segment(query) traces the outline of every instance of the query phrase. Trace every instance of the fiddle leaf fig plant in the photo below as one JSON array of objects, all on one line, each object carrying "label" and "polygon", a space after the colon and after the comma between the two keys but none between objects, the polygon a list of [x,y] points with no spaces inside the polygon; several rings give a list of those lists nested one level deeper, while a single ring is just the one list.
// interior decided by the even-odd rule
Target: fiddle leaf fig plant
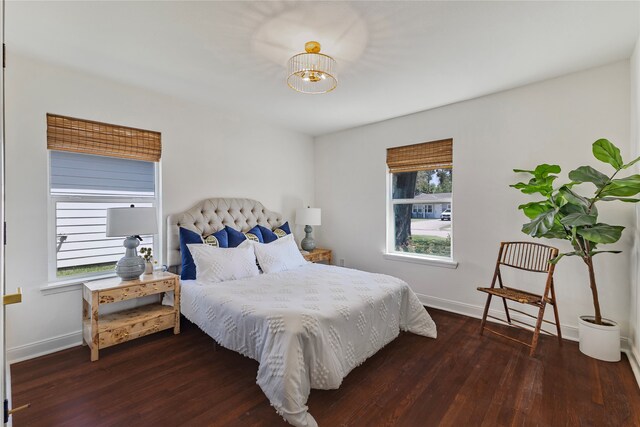
[{"label": "fiddle leaf fig plant", "polygon": [[[519,207],[530,221],[522,226],[522,232],[536,238],[554,238],[568,240],[574,250],[560,254],[550,262],[556,263],[564,256],[578,256],[585,262],[588,272],[595,313],[594,322],[599,325],[603,324],[593,263],[593,256],[603,253],[621,253],[616,250],[601,250],[599,246],[617,242],[621,237],[624,227],[600,222],[597,204],[601,202],[615,202],[638,203],[640,199],[633,197],[640,193],[640,175],[636,174],[618,178],[620,173],[640,161],[639,157],[628,163],[624,163],[619,149],[607,139],[600,139],[592,144],[592,151],[595,158],[613,167],[613,173],[607,174],[599,171],[590,166],[581,166],[567,174],[570,181],[564,184],[555,183],[561,170],[559,165],[540,164],[533,170],[513,169],[517,173],[525,173],[532,176],[528,182],[520,182],[511,186],[528,195],[539,194],[543,199],[520,205]],[[577,186],[588,186],[593,192],[593,196],[584,196],[573,190]]]}]

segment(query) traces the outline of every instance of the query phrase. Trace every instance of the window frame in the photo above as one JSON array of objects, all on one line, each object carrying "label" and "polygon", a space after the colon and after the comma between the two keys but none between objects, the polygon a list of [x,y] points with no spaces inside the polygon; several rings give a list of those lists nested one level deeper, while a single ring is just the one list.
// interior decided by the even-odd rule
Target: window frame
[{"label": "window frame", "polygon": [[[115,270],[111,272],[101,272],[80,274],[61,278],[57,276],[57,254],[56,249],[58,241],[56,231],[56,203],[63,202],[96,202],[119,203],[149,203],[156,208],[158,218],[162,218],[161,208],[160,175],[160,162],[152,162],[154,166],[154,197],[130,197],[95,195],[51,195],[51,150],[47,150],[47,264],[48,286],[59,286],[63,284],[75,284],[107,277],[112,277],[116,275]],[[154,258],[161,266],[163,261],[162,254],[162,244],[163,232],[162,221],[158,220],[158,233],[153,235],[153,248]]]},{"label": "window frame", "polygon": [[[387,177],[386,184],[386,236],[385,249],[383,253],[383,258],[394,261],[399,261],[422,264],[455,269],[459,265],[455,258],[454,232],[453,217],[451,221],[451,255],[448,257],[426,254],[419,254],[397,251],[395,248],[395,228],[394,206],[400,204],[413,204],[420,201],[413,199],[393,199],[393,175],[387,166],[386,173]],[[453,203],[453,187],[452,190],[452,197],[451,206]]]}]

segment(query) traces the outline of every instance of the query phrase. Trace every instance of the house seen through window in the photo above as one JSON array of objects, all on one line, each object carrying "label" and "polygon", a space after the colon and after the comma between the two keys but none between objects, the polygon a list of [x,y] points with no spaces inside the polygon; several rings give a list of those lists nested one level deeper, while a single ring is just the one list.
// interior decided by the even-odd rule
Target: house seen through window
[{"label": "house seen through window", "polygon": [[451,206],[453,190],[452,140],[445,140],[392,148],[388,150],[387,162],[389,167],[390,181],[388,233],[388,252],[407,253],[418,255],[452,258],[452,229],[453,219]]},{"label": "house seen through window", "polygon": [[[150,207],[158,205],[157,190],[157,162],[105,155],[86,154],[88,150],[77,144],[73,147],[76,152],[60,150],[56,148],[69,149],[69,141],[64,144],[48,139],[50,167],[49,189],[51,222],[50,259],[50,276],[52,280],[97,275],[113,271],[116,263],[124,254],[123,238],[106,237],[106,209],[114,207],[127,207],[133,204],[137,207]],[[143,239],[138,249],[145,247],[156,249],[154,236],[139,236]],[[102,146],[104,154],[112,154],[115,148],[111,145]],[[154,159],[145,154],[138,157]],[[91,147],[102,147],[95,143]],[[122,132],[122,128],[115,128]]]}]

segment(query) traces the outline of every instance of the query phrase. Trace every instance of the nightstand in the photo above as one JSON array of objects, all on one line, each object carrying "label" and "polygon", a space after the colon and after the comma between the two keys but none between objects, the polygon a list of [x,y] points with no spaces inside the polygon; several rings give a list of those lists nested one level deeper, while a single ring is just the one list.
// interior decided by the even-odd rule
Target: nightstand
[{"label": "nightstand", "polygon": [[[176,335],[180,332],[180,287],[179,276],[168,272],[154,272],[153,274],[143,275],[139,279],[128,281],[123,281],[118,277],[86,282],[83,287],[83,341],[91,350],[91,361],[98,361],[98,351],[102,349],[166,329],[173,328]],[[139,298],[145,296],[164,293],[174,291],[174,306],[165,306],[160,303],[150,304],[99,316],[99,307],[102,305]]]},{"label": "nightstand", "polygon": [[332,264],[332,250],[328,249],[317,248],[312,251],[308,252],[307,254],[303,254],[304,258],[308,261],[315,263],[324,262],[328,264]]}]

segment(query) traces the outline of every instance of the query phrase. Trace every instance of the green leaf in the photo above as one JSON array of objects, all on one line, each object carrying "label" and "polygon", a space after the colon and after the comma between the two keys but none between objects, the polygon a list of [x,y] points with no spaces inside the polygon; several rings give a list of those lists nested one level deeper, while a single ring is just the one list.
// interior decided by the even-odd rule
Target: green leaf
[{"label": "green leaf", "polygon": [[566,216],[571,214],[584,213],[586,214],[587,208],[588,207],[581,204],[577,204],[567,203],[560,208],[560,213]]},{"label": "green leaf", "polygon": [[599,200],[606,201],[619,201],[631,203],[635,203],[640,202],[640,199],[634,198],[611,197],[604,197]]},{"label": "green leaf", "polygon": [[632,166],[638,162],[640,161],[640,156],[632,161],[626,164],[621,168],[626,169]]},{"label": "green leaf", "polygon": [[561,169],[559,165],[539,164],[535,169],[535,170],[513,169],[514,172],[519,173],[528,173],[534,175],[536,178],[541,179],[545,178],[551,174],[556,174],[561,172]]},{"label": "green leaf", "polygon": [[625,227],[621,226],[613,226],[606,224],[600,223],[591,227],[578,229],[577,233],[585,239],[600,244],[608,244],[617,242],[620,238],[622,232]]},{"label": "green leaf", "polygon": [[564,186],[559,189],[559,192],[569,203],[587,208],[590,204],[589,200],[584,197],[579,195],[571,190],[565,186]]},{"label": "green leaf", "polygon": [[543,212],[545,212],[552,208],[552,207],[548,201],[544,200],[545,201],[532,202],[518,206],[518,209],[521,209],[526,216],[531,219],[535,218]]},{"label": "green leaf", "polygon": [[594,251],[592,250],[589,254],[590,256],[594,256],[598,254],[605,253],[612,253],[616,254],[621,253],[623,252],[618,250],[604,251]]},{"label": "green leaf", "polygon": [[562,258],[566,256],[581,256],[581,254],[575,251],[572,252],[562,253],[557,256],[549,261],[552,264],[557,264],[560,260]]},{"label": "green leaf", "polygon": [[556,212],[554,209],[550,209],[550,210],[543,212],[535,218],[528,224],[524,224],[521,231],[533,237],[541,237],[550,230],[553,226]]},{"label": "green leaf", "polygon": [[603,197],[610,196],[626,197],[633,196],[640,193],[640,175],[635,174],[625,178],[617,179],[612,180],[609,184],[605,186],[603,191],[599,195]]},{"label": "green leaf", "polygon": [[570,227],[575,227],[589,225],[593,225],[597,222],[597,217],[593,215],[584,213],[573,213],[564,217],[559,221],[564,225]]},{"label": "green leaf", "polygon": [[548,176],[548,177],[537,179],[539,178],[533,178],[527,183],[520,182],[516,184],[509,186],[520,190],[525,194],[530,194],[539,193],[545,196],[550,195],[553,191],[553,187],[552,185],[554,180],[557,179],[557,176]]},{"label": "green leaf", "polygon": [[603,162],[611,164],[617,171],[623,167],[623,161],[621,156],[620,151],[616,146],[606,139],[600,139],[592,144],[593,155],[599,160]]},{"label": "green leaf", "polygon": [[603,187],[610,181],[608,176],[589,166],[582,166],[570,172],[569,172],[568,176],[572,181],[581,183],[586,182],[590,182],[596,185],[597,188],[599,189]]},{"label": "green leaf", "polygon": [[561,169],[559,165],[539,164],[533,172],[536,178],[541,179],[548,177],[551,174],[556,174],[561,172]]},{"label": "green leaf", "polygon": [[571,235],[568,235],[566,229],[562,225],[557,222],[555,222],[552,227],[543,234],[538,237],[541,237],[550,239],[554,238],[561,239],[565,239],[569,240]]}]

